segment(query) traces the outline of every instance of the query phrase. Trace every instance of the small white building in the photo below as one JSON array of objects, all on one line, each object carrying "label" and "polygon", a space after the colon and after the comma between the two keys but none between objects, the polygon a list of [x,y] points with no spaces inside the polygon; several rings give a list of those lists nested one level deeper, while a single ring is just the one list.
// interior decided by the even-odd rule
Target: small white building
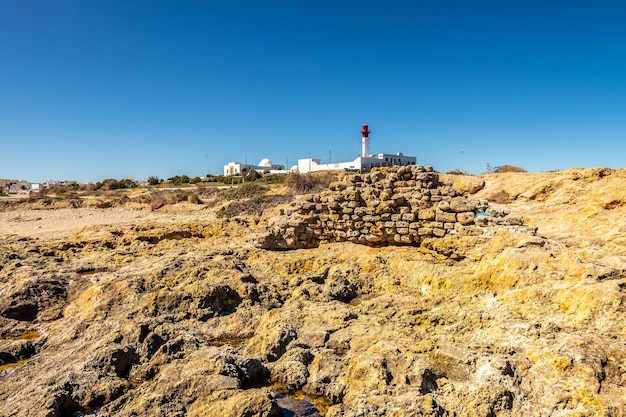
[{"label": "small white building", "polygon": [[352,161],[335,163],[321,164],[321,159],[313,158],[299,159],[297,168],[299,173],[305,173],[318,171],[335,170],[358,171],[367,171],[375,167],[379,167],[399,165],[416,165],[416,157],[412,156],[406,156],[399,152],[395,154],[380,153],[376,154],[369,154],[369,132],[368,125],[364,124],[362,130],[361,155]]},{"label": "small white building", "polygon": [[410,156],[406,156],[401,153],[393,154],[379,153],[381,154],[369,155],[367,157],[359,156],[354,161],[322,164],[320,159],[314,158],[298,159],[298,173],[305,173],[319,171],[335,170],[356,171],[368,171],[375,167],[379,167],[399,165],[416,165],[416,157]]},{"label": "small white building", "polygon": [[230,162],[224,166],[224,176],[241,175],[247,171],[254,170],[260,173],[287,173],[284,165],[273,164],[269,158],[264,158],[256,165],[243,164],[239,162]]}]

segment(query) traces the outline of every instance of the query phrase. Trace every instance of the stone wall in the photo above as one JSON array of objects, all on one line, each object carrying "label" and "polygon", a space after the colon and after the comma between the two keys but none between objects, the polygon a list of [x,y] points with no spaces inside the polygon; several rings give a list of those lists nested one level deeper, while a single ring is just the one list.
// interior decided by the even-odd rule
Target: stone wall
[{"label": "stone wall", "polygon": [[523,218],[511,216],[508,210],[498,210],[490,206],[486,200],[472,201],[461,195],[449,184],[440,183],[438,175],[430,166],[407,166],[375,169],[371,173],[347,175],[341,180],[330,184],[328,188],[319,194],[306,195],[272,221],[267,232],[259,240],[259,247],[278,250],[316,247],[321,243],[349,241],[374,246],[397,245],[419,245],[424,239],[449,235],[485,235],[494,232],[493,227],[506,227],[535,234],[534,229],[523,226]]}]

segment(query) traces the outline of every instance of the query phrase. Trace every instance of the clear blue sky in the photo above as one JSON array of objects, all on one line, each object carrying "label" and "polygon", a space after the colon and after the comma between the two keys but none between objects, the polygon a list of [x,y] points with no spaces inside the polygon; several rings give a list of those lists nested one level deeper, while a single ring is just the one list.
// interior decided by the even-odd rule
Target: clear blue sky
[{"label": "clear blue sky", "polygon": [[266,156],[276,163],[294,163],[310,153],[326,162],[330,150],[333,161],[353,160],[360,152],[360,124],[367,122],[372,130],[370,151],[415,155],[419,164],[430,165],[443,172],[459,168],[478,175],[488,165],[517,164],[532,172],[575,167],[626,167],[626,1],[445,1],[335,1],[45,0],[0,0],[0,177],[31,180],[70,179],[86,182],[112,178],[185,175],[220,174],[228,161],[256,163]]}]

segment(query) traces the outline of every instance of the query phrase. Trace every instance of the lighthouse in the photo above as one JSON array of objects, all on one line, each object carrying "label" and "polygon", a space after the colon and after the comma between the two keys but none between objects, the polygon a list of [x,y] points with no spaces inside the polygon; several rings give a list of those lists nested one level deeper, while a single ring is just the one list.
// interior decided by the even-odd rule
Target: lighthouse
[{"label": "lighthouse", "polygon": [[369,155],[369,136],[370,130],[368,129],[368,125],[364,122],[361,132],[362,136],[362,140],[361,142],[362,148],[361,157],[366,159]]}]

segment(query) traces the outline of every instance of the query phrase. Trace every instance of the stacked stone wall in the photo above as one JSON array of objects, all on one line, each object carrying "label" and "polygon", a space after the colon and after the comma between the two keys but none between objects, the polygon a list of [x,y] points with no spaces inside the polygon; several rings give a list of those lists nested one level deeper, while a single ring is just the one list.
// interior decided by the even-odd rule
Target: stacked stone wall
[{"label": "stacked stone wall", "polygon": [[267,234],[261,239],[260,246],[269,249],[290,249],[315,247],[322,243],[349,241],[374,246],[397,245],[419,245],[425,238],[439,238],[448,235],[485,235],[486,229],[495,226],[523,227],[523,218],[511,216],[508,210],[496,210],[484,200],[472,201],[461,195],[449,184],[440,183],[438,175],[431,167],[415,165],[377,169],[365,174],[346,175],[342,180],[330,184],[328,188],[320,193],[307,195],[297,202],[270,226]]}]

